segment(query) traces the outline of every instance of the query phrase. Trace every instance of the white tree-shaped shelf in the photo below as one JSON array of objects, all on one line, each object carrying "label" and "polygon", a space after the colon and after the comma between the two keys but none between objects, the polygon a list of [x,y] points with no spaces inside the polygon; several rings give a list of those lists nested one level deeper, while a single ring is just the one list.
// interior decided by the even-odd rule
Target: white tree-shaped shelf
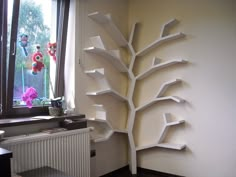
[{"label": "white tree-shaped shelf", "polygon": [[[136,81],[143,79],[157,70],[177,64],[186,63],[187,61],[183,59],[175,59],[160,63],[160,59],[156,58],[153,59],[152,66],[146,71],[134,77],[133,68],[135,61],[138,56],[143,56],[151,50],[165,43],[184,37],[185,35],[182,33],[169,34],[169,28],[176,24],[178,20],[173,19],[163,25],[161,31],[160,37],[136,53],[132,44],[136,26],[136,22],[132,27],[131,32],[129,36],[129,40],[127,40],[113,22],[110,14],[105,15],[99,12],[95,12],[88,15],[92,20],[103,26],[112,39],[121,47],[127,47],[131,54],[131,58],[128,68],[124,63],[119,53],[119,50],[107,50],[104,46],[104,44],[100,36],[91,37],[90,41],[93,45],[84,49],[84,51],[96,54],[105,58],[109,63],[110,61],[119,72],[126,72],[130,80],[127,96],[123,96],[113,89],[110,86],[105,76],[103,67],[87,71],[84,72],[97,80],[100,90],[92,92],[88,92],[85,94],[92,96],[106,94],[110,94],[122,101],[126,101],[130,110],[127,120],[127,130],[123,131],[114,130],[111,125],[106,119],[106,111],[102,105],[96,105],[96,118],[90,119],[88,121],[96,122],[98,127],[102,124],[101,128],[96,128],[101,131],[94,132],[95,142],[107,140],[114,132],[127,133],[130,147],[130,168],[133,175],[137,173],[136,151],[154,147],[159,147],[178,150],[181,150],[187,145],[183,144],[177,144],[165,143],[164,139],[169,127],[184,123],[184,120],[176,121],[169,121],[170,114],[166,113],[163,115],[164,119],[164,123],[162,131],[157,140],[154,144],[149,144],[141,146],[137,146],[134,140],[133,129],[137,111],[142,111],[157,102],[168,100],[176,102],[178,104],[184,102],[184,99],[176,96],[164,96],[165,91],[172,85],[179,83],[182,79],[173,79],[162,84],[159,90],[154,97],[146,103],[138,107],[134,107],[133,98]],[[98,134],[96,139],[96,133]]]}]

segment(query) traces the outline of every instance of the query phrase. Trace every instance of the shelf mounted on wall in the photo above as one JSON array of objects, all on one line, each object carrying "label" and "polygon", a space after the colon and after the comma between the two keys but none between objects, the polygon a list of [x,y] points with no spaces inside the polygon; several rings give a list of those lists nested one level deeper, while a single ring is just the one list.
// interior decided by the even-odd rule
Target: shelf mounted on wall
[{"label": "shelf mounted on wall", "polygon": [[169,86],[176,84],[182,81],[180,80],[182,79],[176,79],[169,81],[162,84],[159,90],[155,96],[154,98],[147,102],[143,105],[136,108],[136,111],[141,111],[157,102],[162,101],[170,100],[175,102],[178,103],[183,103],[185,100],[179,97],[175,96],[163,96],[164,92],[166,91]]},{"label": "shelf mounted on wall", "polygon": [[[98,83],[101,89],[93,92],[87,92],[86,94],[90,96],[93,95],[93,96],[106,94],[110,94],[119,99],[127,102],[124,104],[128,104],[129,111],[127,123],[127,130],[114,130],[111,125],[106,119],[106,111],[102,105],[97,105],[96,116],[101,118],[97,119],[90,119],[90,121],[95,122],[100,125],[103,123],[99,130],[103,133],[98,132],[98,137],[95,142],[107,140],[114,132],[128,134],[128,138],[130,150],[130,159],[129,163],[132,174],[137,174],[137,151],[154,147],[158,147],[170,149],[181,150],[186,147],[186,144],[176,144],[163,142],[169,127],[178,125],[184,123],[184,120],[174,121],[169,121],[170,113],[163,114],[164,122],[163,128],[156,142],[154,143],[141,146],[136,146],[133,131],[136,114],[139,111],[143,111],[148,107],[158,102],[165,101],[173,101],[177,103],[184,103],[185,100],[176,96],[165,96],[164,93],[169,87],[182,81],[181,79],[175,79],[167,81],[160,86],[160,88],[153,98],[139,107],[134,107],[133,99],[136,82],[139,80],[144,79],[152,74],[156,71],[178,64],[187,63],[187,60],[183,59],[174,59],[162,62],[156,57],[153,59],[151,67],[147,70],[134,77],[133,69],[136,58],[140,56],[143,56],[147,53],[165,43],[186,37],[184,33],[180,32],[174,34],[170,34],[170,29],[178,23],[177,19],[172,19],[164,24],[163,25],[159,37],[138,52],[137,53],[133,47],[133,40],[135,31],[137,27],[137,23],[133,24],[128,41],[124,36],[113,21],[110,14],[105,15],[99,12],[95,12],[88,15],[88,17],[104,28],[112,39],[121,47],[125,47],[130,51],[130,55],[129,67],[124,63],[119,51],[120,50],[107,50],[100,36],[90,37],[91,46],[83,49],[85,52],[92,53],[102,57],[113,64],[116,69],[121,72],[126,72],[130,80],[130,82],[127,95],[123,96],[111,88],[104,74],[104,69],[99,68],[93,70],[85,71],[85,73],[93,77]],[[101,127],[105,125],[105,128]]]},{"label": "shelf mounted on wall", "polygon": [[171,149],[176,150],[181,150],[185,148],[186,146],[186,144],[180,144],[168,143],[164,142],[164,140],[168,131],[168,129],[172,126],[176,126],[185,123],[185,122],[186,121],[182,120],[171,121],[171,117],[170,113],[164,113],[163,116],[164,120],[164,124],[162,130],[158,139],[155,143],[141,146],[139,146],[135,149],[138,151],[154,147],[158,147]]},{"label": "shelf mounted on wall", "polygon": [[94,132],[91,132],[92,140],[95,142],[100,142],[108,140],[112,135],[114,133],[113,129],[111,125],[107,119],[106,112],[105,108],[101,105],[96,104],[92,106],[94,106],[96,110],[95,113],[95,118],[87,118],[87,120],[95,126]]},{"label": "shelf mounted on wall", "polygon": [[95,54],[103,57],[109,62],[116,68],[121,72],[127,72],[127,66],[126,66],[121,58],[120,51],[118,50],[107,50],[104,45],[104,43],[101,38],[100,36],[94,36],[96,37],[91,37],[90,40],[93,46],[85,48],[84,47],[84,51],[89,53],[93,53]]},{"label": "shelf mounted on wall", "polygon": [[160,59],[155,57],[153,60],[152,66],[146,71],[145,71],[137,76],[136,77],[137,80],[139,80],[143,79],[148,76],[152,74],[152,73],[161,69],[164,68],[177,64],[182,63],[187,63],[187,60],[181,59],[175,59],[167,61],[160,63]]},{"label": "shelf mounted on wall", "polygon": [[102,25],[112,38],[119,46],[125,47],[129,44],[123,35],[114,23],[112,19],[110,14],[107,14],[105,15],[99,12],[95,12],[88,15],[89,19],[90,18],[101,25]]},{"label": "shelf mounted on wall", "polygon": [[117,90],[112,89],[110,85],[105,76],[104,69],[105,68],[96,68],[98,69],[89,70],[85,71],[85,73],[94,78],[97,82],[100,88],[101,89],[99,89],[95,91],[90,92],[86,92],[86,95],[90,96],[94,96],[108,94],[112,96],[121,101],[127,101],[127,98],[116,91]]}]

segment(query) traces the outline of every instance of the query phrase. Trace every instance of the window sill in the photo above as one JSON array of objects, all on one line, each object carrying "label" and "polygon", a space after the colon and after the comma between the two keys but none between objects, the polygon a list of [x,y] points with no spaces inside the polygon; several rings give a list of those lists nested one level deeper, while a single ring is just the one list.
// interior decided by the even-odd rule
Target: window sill
[{"label": "window sill", "polygon": [[0,119],[0,128],[5,127],[17,126],[24,125],[35,124],[39,123],[52,122],[58,122],[66,120],[64,119],[79,120],[79,118],[81,122],[82,122],[86,121],[85,116],[84,114],[73,114],[75,115],[71,115],[55,116],[56,117],[48,116],[44,116],[26,117],[18,118],[4,119]]}]

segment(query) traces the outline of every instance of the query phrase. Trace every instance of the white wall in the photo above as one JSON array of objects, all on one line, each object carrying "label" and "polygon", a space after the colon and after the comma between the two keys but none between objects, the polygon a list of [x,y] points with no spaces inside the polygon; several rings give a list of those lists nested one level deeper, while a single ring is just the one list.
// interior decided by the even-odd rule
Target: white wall
[{"label": "white wall", "polygon": [[[105,67],[109,79],[116,90],[122,93],[126,94],[127,83],[126,79],[100,58],[85,53],[81,50],[89,45],[88,37],[100,34],[106,42],[109,49],[116,48],[116,45],[102,29],[86,17],[88,13],[96,11],[112,14],[115,22],[127,37],[128,29],[135,20],[141,23],[135,34],[134,47],[138,51],[158,37],[162,24],[173,18],[177,18],[180,22],[171,32],[183,31],[187,38],[163,45],[141,58],[135,64],[135,74],[142,72],[150,66],[152,59],[155,55],[164,61],[177,58],[189,59],[189,64],[175,66],[156,72],[143,81],[137,83],[134,100],[136,107],[149,100],[157,91],[162,83],[170,79],[181,78],[183,83],[173,86],[167,91],[166,95],[175,95],[186,99],[186,103],[179,105],[172,102],[157,103],[144,111],[137,114],[134,131],[135,141],[137,145],[149,144],[155,141],[162,126],[162,113],[170,112],[178,119],[182,118],[186,120],[186,124],[172,129],[168,135],[166,141],[176,143],[187,143],[187,148],[183,151],[176,151],[157,148],[141,151],[138,155],[138,166],[149,169],[191,177],[234,177],[236,161],[234,153],[236,149],[236,144],[234,140],[236,120],[234,116],[236,112],[234,108],[236,84],[234,73],[236,50],[236,18],[236,0],[167,0],[163,1],[159,0],[128,0],[79,0],[76,29],[76,62],[75,66],[76,76],[76,100],[77,112],[85,113],[88,118],[94,115],[93,103],[102,104],[109,107],[108,117],[110,121],[117,120],[111,123],[121,129],[125,127],[125,117],[127,110],[109,96],[94,98],[85,96],[86,91],[96,88],[96,83],[82,72],[87,69],[93,69],[97,67]],[[127,136],[115,134],[109,141],[97,144],[96,172],[97,176],[105,174],[121,167],[127,164]]]},{"label": "white wall", "polygon": [[[84,73],[84,71],[103,67],[105,69],[105,73],[113,88],[125,95],[127,82],[125,76],[117,71],[112,65],[108,63],[101,57],[84,52],[83,48],[91,46],[89,41],[89,37],[100,35],[104,41],[107,49],[117,49],[118,46],[114,42],[104,30],[103,28],[90,19],[86,16],[90,13],[98,11],[105,14],[107,13],[111,13],[114,20],[121,30],[124,35],[127,35],[128,27],[128,22],[127,18],[128,12],[128,1],[124,0],[112,0],[112,4],[110,0],[78,0],[77,6],[76,25],[76,59],[75,70],[76,74],[75,78],[76,102],[76,111],[85,114],[87,118],[95,116],[95,110],[92,104],[102,104],[107,108],[109,108],[107,113],[108,119],[114,128],[119,129],[124,129],[126,122],[126,109],[120,101],[116,101],[112,96],[104,96],[92,97],[86,96],[86,92],[93,91],[98,87],[96,81]],[[114,134],[108,141],[95,144],[96,154],[97,154],[95,159],[96,163],[95,173],[97,177],[127,165],[127,136],[120,134]]]},{"label": "white wall", "polygon": [[137,51],[151,42],[159,35],[161,25],[170,19],[177,18],[180,22],[171,32],[182,31],[187,35],[185,39],[164,45],[137,61],[134,72],[139,73],[147,69],[151,62],[153,55],[165,60],[181,57],[189,60],[189,64],[168,68],[168,69],[156,72],[149,78],[138,84],[138,89],[135,100],[137,106],[151,98],[162,82],[175,77],[184,79],[183,83],[170,89],[167,94],[180,96],[188,101],[184,105],[178,105],[170,102],[158,103],[139,115],[135,127],[135,139],[137,144],[149,143],[154,141],[160,130],[162,123],[161,113],[166,112],[170,112],[178,118],[183,118],[187,121],[184,126],[171,130],[166,141],[170,142],[187,143],[187,150],[179,152],[157,148],[143,151],[138,154],[138,166],[145,168],[191,177],[234,177],[236,173],[236,158],[235,154],[236,148],[236,142],[234,137],[236,133],[235,104],[236,96],[235,92],[236,88],[235,65],[236,67],[236,0],[200,0],[196,1],[190,0],[149,0],[148,2],[141,0],[130,0],[129,13],[129,27],[133,21],[140,21],[141,25],[136,35],[135,45]]}]

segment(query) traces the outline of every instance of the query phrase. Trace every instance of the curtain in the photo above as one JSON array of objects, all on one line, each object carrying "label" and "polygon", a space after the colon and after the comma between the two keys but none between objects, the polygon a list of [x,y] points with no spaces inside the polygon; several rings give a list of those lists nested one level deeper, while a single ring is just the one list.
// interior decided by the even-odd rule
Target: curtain
[{"label": "curtain", "polygon": [[66,48],[65,61],[64,75],[65,91],[64,95],[65,97],[65,103],[67,111],[67,113],[73,113],[73,112],[75,108],[75,26],[76,6],[76,0],[70,0],[70,6],[68,23],[67,38]]}]

